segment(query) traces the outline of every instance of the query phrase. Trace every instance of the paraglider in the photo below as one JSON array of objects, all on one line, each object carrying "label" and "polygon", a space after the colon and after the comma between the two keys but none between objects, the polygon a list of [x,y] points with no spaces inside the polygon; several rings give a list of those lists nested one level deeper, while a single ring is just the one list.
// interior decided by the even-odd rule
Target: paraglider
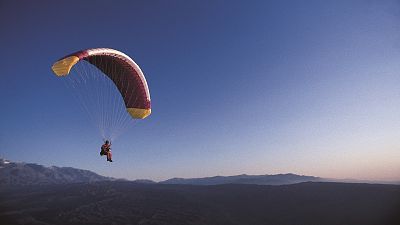
[{"label": "paraglider", "polygon": [[101,150],[100,154],[101,156],[106,155],[107,157],[107,161],[112,162],[113,162],[112,160],[111,145],[111,141],[110,143],[107,139],[104,144],[101,146]]},{"label": "paraglider", "polygon": [[[59,77],[65,77],[66,83],[73,91],[76,95],[78,100],[96,127],[98,127],[103,140],[113,140],[129,127],[132,122],[146,118],[151,114],[151,105],[150,94],[146,79],[140,67],[127,55],[119,51],[108,48],[94,48],[92,49],[82,50],[68,55],[55,62],[52,67],[53,72]],[[111,161],[111,150],[107,156],[107,161]]]}]

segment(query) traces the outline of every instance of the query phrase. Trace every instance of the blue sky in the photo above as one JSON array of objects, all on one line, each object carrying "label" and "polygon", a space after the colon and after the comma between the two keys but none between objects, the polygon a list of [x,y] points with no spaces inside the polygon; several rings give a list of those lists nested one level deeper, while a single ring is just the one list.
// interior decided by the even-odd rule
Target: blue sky
[{"label": "blue sky", "polygon": [[[14,161],[32,162],[46,165],[69,166],[91,170],[104,175],[131,179],[146,178],[157,180],[175,177],[199,177],[216,175],[294,173],[336,178],[348,178],[390,180],[400,180],[400,34],[399,29],[400,3],[395,1],[138,1],[2,1],[0,5],[1,53],[0,60],[0,94],[3,106],[0,121],[1,156]],[[51,65],[62,56],[84,48],[110,47],[121,51],[134,58],[146,75],[152,98],[152,115],[134,126],[113,143],[114,162],[110,164],[98,156],[101,138],[65,86],[50,70]]]}]

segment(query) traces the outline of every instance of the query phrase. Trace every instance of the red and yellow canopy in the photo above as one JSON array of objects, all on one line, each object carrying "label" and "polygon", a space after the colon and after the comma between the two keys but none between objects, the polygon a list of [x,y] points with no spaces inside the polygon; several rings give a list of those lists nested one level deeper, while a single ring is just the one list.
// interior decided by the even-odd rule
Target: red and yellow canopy
[{"label": "red and yellow canopy", "polygon": [[136,63],[127,55],[117,50],[106,48],[96,48],[79,51],[66,56],[54,63],[52,67],[53,72],[58,76],[67,76],[74,65],[81,60],[86,60],[104,73],[108,77],[109,77],[116,86],[122,96],[127,110],[132,117],[138,119],[143,119],[151,114],[151,103],[149,89],[144,74]]}]

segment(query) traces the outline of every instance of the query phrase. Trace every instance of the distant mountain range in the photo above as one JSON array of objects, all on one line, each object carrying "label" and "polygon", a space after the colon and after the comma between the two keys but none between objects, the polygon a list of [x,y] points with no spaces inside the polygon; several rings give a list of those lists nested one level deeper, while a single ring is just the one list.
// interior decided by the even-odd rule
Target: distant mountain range
[{"label": "distant mountain range", "polygon": [[187,179],[181,178],[175,178],[169,179],[165,181],[161,181],[160,183],[165,184],[180,184],[203,185],[209,185],[232,184],[247,184],[270,185],[277,185],[292,184],[304,182],[310,182],[310,181],[314,182],[323,181],[323,179],[318,177],[298,175],[289,173],[289,174],[264,175],[247,175],[245,174],[233,176],[219,176],[200,178],[191,178]]},{"label": "distant mountain range", "polygon": [[[38,164],[18,162],[10,162],[0,158],[0,185],[26,185],[49,184],[83,183],[87,183],[101,181],[111,181],[116,179],[99,175],[93,172],[86,170],[77,169],[69,167],[58,167],[54,166],[50,167],[46,167]],[[181,178],[174,178],[159,182],[161,184],[179,184],[202,185],[237,184],[277,185],[290,184],[313,181],[315,182],[324,180],[322,178],[310,176],[304,176],[293,174],[261,175],[245,175],[229,176],[219,176],[200,178],[191,178],[187,179]],[[136,180],[133,182],[142,183],[157,183],[151,180],[143,180]]]},{"label": "distant mountain range", "polygon": [[31,163],[27,163],[11,162],[0,158],[0,185],[31,185],[54,184],[81,183],[87,183],[101,181],[109,181],[117,179],[102,176],[90,171],[86,170],[77,169],[69,167],[58,167],[54,166],[50,167],[46,167],[41,165]]},{"label": "distant mountain range", "polygon": [[150,180],[127,181],[101,176],[90,171],[64,167],[47,167],[30,163],[17,163],[0,159],[0,224],[19,225],[50,225],[125,224],[156,225],[177,224],[208,225],[213,224],[236,225],[263,225],[267,224],[282,225],[294,224],[299,225],[319,224],[324,225],[382,225],[400,225],[400,185],[342,183],[328,182],[317,182],[330,180],[317,177],[291,174],[221,176],[189,179],[175,178],[157,183]]},{"label": "distant mountain range", "polygon": [[[40,165],[31,163],[17,162],[11,162],[4,159],[0,159],[0,185],[33,185],[56,184],[85,183],[89,183],[101,181],[113,181],[118,179],[102,176],[88,170],[77,169],[70,167],[57,167],[55,166],[47,167]],[[319,177],[299,175],[289,173],[287,174],[265,175],[247,175],[245,174],[233,176],[218,176],[199,178],[174,178],[158,182],[161,184],[175,184],[198,185],[211,185],[234,184],[246,184],[269,185],[283,185],[300,183],[305,182],[334,182],[357,183],[385,183],[383,182],[363,181],[347,179],[346,180],[321,178]],[[143,179],[133,181],[133,182],[151,184],[158,183],[151,180]],[[400,184],[398,183],[392,182],[392,184]]]}]

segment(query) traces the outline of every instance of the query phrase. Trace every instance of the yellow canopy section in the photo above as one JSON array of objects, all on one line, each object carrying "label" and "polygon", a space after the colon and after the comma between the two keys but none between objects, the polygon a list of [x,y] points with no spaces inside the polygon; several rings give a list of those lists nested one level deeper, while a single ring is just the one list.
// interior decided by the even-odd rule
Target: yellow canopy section
[{"label": "yellow canopy section", "polygon": [[138,119],[143,119],[150,115],[151,113],[151,109],[147,109],[133,108],[127,108],[127,110],[132,117]]},{"label": "yellow canopy section", "polygon": [[58,76],[64,76],[68,75],[71,69],[79,60],[80,59],[76,56],[71,56],[60,60],[53,64],[52,69],[54,73]]}]

